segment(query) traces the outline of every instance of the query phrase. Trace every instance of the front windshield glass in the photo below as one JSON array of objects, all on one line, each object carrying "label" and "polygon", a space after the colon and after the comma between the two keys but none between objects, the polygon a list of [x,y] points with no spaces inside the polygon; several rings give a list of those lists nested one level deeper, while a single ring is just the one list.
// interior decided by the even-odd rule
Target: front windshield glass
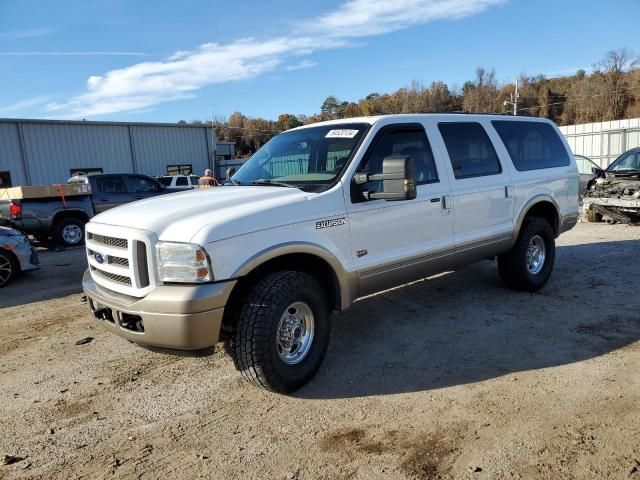
[{"label": "front windshield glass", "polygon": [[607,171],[619,172],[628,171],[640,171],[640,150],[635,152],[629,152],[621,156],[608,167]]},{"label": "front windshield glass", "polygon": [[332,184],[342,171],[356,146],[367,128],[367,124],[333,124],[335,125],[311,127],[283,133],[274,137],[254,154],[232,177],[232,183],[243,185],[270,185],[291,186],[310,191],[320,191]]}]

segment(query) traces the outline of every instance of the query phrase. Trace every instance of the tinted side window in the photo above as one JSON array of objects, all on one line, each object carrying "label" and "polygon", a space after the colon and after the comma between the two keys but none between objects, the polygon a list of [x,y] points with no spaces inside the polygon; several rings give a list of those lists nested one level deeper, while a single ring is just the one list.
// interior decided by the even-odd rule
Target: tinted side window
[{"label": "tinted side window", "polygon": [[[383,159],[388,156],[399,155],[405,155],[413,157],[416,167],[416,182],[420,184],[438,182],[438,176],[432,152],[424,130],[420,128],[400,128],[383,133],[376,141],[357,171],[373,174],[382,173]],[[380,191],[383,182],[372,182],[366,186],[369,191]]]},{"label": "tinted side window", "polygon": [[171,186],[172,181],[172,177],[161,177],[157,179],[163,184],[163,185],[168,187]]},{"label": "tinted side window", "polygon": [[570,159],[564,146],[555,129],[548,123],[519,121],[491,121],[504,144],[517,170],[524,171],[565,166],[570,165]]},{"label": "tinted side window", "polygon": [[176,180],[176,186],[188,186],[188,181],[187,177],[178,177]]},{"label": "tinted side window", "polygon": [[483,127],[479,123],[465,122],[458,122],[454,123],[439,123],[438,127],[443,138],[447,149],[456,179],[460,179],[497,174],[501,173],[502,169],[493,146]]},{"label": "tinted side window", "polygon": [[111,177],[102,177],[97,179],[96,182],[97,188],[100,193],[110,194],[111,193],[127,193],[127,189],[125,183],[122,178],[117,176]]},{"label": "tinted side window", "polygon": [[149,179],[144,177],[138,176],[131,176],[129,177],[134,193],[145,193],[154,192],[158,191],[158,187],[156,183]]}]

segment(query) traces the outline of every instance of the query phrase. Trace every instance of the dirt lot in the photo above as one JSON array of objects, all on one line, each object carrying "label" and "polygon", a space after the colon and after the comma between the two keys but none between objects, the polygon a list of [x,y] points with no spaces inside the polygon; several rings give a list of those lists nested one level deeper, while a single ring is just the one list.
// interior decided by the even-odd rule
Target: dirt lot
[{"label": "dirt lot", "polygon": [[[0,466],[0,478],[224,478],[355,479],[454,478],[489,479],[640,478],[640,319],[638,294],[640,227],[582,224],[560,238],[556,268],[548,286],[538,294],[513,293],[500,285],[494,263],[486,262],[362,300],[348,311],[335,317],[332,341],[325,363],[312,383],[291,398],[267,393],[242,382],[221,347],[208,357],[177,357],[147,351],[103,331],[80,301],[78,285],[83,267],[82,250],[42,254],[44,268],[0,292],[0,453],[25,458],[11,465]],[[88,335],[95,339],[86,345],[74,344]]]}]

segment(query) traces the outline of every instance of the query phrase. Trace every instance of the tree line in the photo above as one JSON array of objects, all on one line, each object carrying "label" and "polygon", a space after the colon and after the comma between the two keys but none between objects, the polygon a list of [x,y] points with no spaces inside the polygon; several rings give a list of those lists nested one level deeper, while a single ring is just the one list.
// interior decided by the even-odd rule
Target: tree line
[{"label": "tree line", "polygon": [[[236,111],[227,119],[213,120],[218,140],[235,141],[238,156],[245,156],[254,152],[275,134],[301,125],[334,119],[397,113],[463,112],[470,113],[511,113],[513,109],[511,102],[515,92],[515,83],[500,84],[493,69],[478,67],[473,80],[466,81],[462,86],[449,86],[441,81],[435,81],[427,85],[414,81],[408,86],[391,93],[372,93],[357,101],[345,101],[332,96],[326,97],[318,113],[309,116],[284,113],[275,120],[248,117]],[[546,117],[561,125],[566,125],[640,117],[640,59],[634,56],[625,48],[609,52],[594,65],[590,74],[581,69],[572,75],[548,78],[543,75],[530,76],[522,75],[518,78],[518,115]],[[192,123],[204,123],[195,119]]]}]

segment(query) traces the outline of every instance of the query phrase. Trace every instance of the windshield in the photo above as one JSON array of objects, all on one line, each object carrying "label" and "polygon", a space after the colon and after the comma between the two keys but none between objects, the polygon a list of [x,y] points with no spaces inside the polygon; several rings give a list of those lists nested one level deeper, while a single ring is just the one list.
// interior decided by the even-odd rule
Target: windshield
[{"label": "windshield", "polygon": [[255,153],[233,176],[231,181],[235,184],[246,185],[264,184],[269,185],[291,186],[310,191],[320,191],[332,184],[342,171],[366,129],[367,124],[341,124],[337,125],[311,127],[287,132],[277,135]]},{"label": "windshield", "polygon": [[640,171],[640,151],[631,151],[622,155],[611,164],[607,169],[607,171],[619,172],[628,171]]}]

